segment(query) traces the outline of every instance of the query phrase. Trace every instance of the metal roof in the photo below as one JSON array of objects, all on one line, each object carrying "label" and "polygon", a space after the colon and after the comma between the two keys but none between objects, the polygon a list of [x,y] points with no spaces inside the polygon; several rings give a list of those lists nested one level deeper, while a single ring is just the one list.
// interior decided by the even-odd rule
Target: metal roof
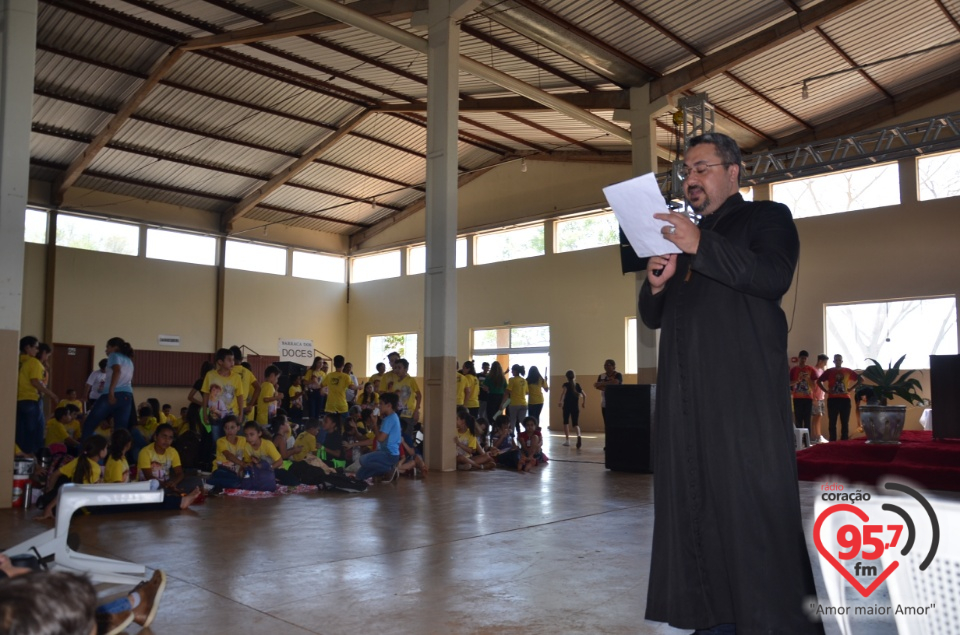
[{"label": "metal roof", "polygon": [[[276,223],[341,234],[356,233],[422,202],[425,181],[427,56],[360,29],[337,24],[287,0],[41,0],[39,7],[31,161],[33,178],[132,196],[203,209],[228,220],[235,212],[265,225]],[[749,151],[815,139],[822,129],[854,131],[875,126],[894,104],[901,109],[918,107],[960,84],[960,43],[960,0],[622,0],[485,0],[461,23],[460,54],[613,121],[613,108],[623,108],[624,89],[650,80],[675,97],[703,91],[717,108],[719,122]],[[495,163],[521,158],[628,162],[629,142],[579,120],[543,107],[485,79],[461,71],[457,85],[464,102],[460,113],[458,166],[469,179]],[[166,56],[183,44],[189,46],[90,161],[74,165]],[[239,203],[364,110],[369,116],[254,205],[237,212]],[[812,28],[796,29],[780,42],[757,44],[769,26],[787,29],[791,19],[827,7],[834,12]],[[248,28],[286,28],[291,19],[316,21],[315,31],[238,40]],[[670,157],[677,144],[671,114],[658,117],[657,142]],[[695,63],[734,51],[733,60],[700,77]],[[380,18],[423,37],[407,11]],[[360,10],[385,4],[358,0],[349,4]],[[226,38],[207,48],[192,48],[212,36]],[[427,6],[423,0],[394,5]]]}]

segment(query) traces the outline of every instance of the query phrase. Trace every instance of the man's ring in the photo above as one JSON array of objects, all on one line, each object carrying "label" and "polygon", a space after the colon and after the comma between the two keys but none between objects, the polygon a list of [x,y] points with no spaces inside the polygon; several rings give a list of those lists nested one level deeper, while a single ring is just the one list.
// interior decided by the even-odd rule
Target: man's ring
[{"label": "man's ring", "polygon": [[665,234],[675,234],[676,230],[676,226],[670,225],[670,226],[666,228]]}]

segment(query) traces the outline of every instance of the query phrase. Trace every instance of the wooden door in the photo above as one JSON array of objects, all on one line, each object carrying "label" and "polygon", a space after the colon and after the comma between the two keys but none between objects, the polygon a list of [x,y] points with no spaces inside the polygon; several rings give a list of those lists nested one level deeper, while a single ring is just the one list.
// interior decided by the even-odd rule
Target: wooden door
[{"label": "wooden door", "polygon": [[94,368],[94,347],[90,345],[55,343],[53,347],[52,360],[52,383],[50,387],[60,399],[65,399],[67,389],[72,388],[76,390],[78,399],[82,398],[84,384]]}]

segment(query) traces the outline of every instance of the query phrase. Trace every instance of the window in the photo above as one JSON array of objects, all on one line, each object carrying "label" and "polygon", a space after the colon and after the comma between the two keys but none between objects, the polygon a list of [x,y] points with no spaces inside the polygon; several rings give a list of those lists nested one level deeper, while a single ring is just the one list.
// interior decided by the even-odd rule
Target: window
[{"label": "window", "polygon": [[340,257],[294,250],[292,264],[292,275],[296,277],[340,283],[345,283],[345,259]]},{"label": "window", "polygon": [[839,353],[844,357],[845,365],[852,368],[862,368],[868,364],[867,358],[876,359],[885,367],[906,354],[902,369],[929,369],[929,354],[958,354],[956,297],[944,297],[884,302],[834,305],[826,306],[826,354],[830,357]]},{"label": "window", "polygon": [[400,276],[401,264],[401,257],[399,249],[381,253],[353,258],[351,281],[356,283],[380,279],[392,278]]},{"label": "window", "polygon": [[47,212],[28,208],[25,212],[25,225],[24,238],[25,242],[47,244],[47,227],[48,221]]},{"label": "window", "polygon": [[505,352],[511,349],[541,349],[547,352],[550,342],[550,330],[548,325],[541,326],[519,327],[505,327],[490,329],[478,329],[474,330],[473,350],[475,355],[494,354],[498,351]]},{"label": "window", "polygon": [[479,265],[516,259],[538,256],[545,254],[544,239],[544,228],[543,223],[511,230],[481,234],[476,237],[475,263]]},{"label": "window", "polygon": [[91,218],[60,214],[57,219],[56,245],[66,247],[134,256],[138,255],[140,230],[139,226],[130,224],[99,220]]},{"label": "window", "polygon": [[390,368],[387,358],[388,353],[395,351],[403,358],[409,362],[408,374],[412,376],[418,376],[418,365],[417,361],[418,351],[418,335],[414,333],[403,333],[399,334],[381,335],[370,336],[368,340],[367,377],[376,373],[376,364],[381,362],[387,365],[387,372]]},{"label": "window", "polygon": [[[415,275],[424,273],[426,268],[426,245],[417,245],[409,249],[408,256],[407,275]],[[466,238],[459,238],[456,242],[456,253],[455,258],[456,268],[461,268],[466,267],[467,261],[467,247]]]},{"label": "window", "polygon": [[772,200],[788,205],[796,219],[899,204],[900,200],[898,163],[891,163],[882,165],[773,184],[771,191]]},{"label": "window", "polygon": [[918,163],[919,200],[923,201],[960,195],[960,150],[955,152],[919,158]]},{"label": "window", "polygon": [[286,275],[286,249],[242,241],[228,240],[226,244],[224,266],[228,268],[279,275]]},{"label": "window", "polygon": [[147,228],[147,238],[146,257],[150,258],[213,266],[216,262],[217,241],[214,237],[197,234]]},{"label": "window", "polygon": [[619,244],[619,226],[612,211],[605,211],[601,213],[575,217],[557,221],[555,225],[555,251],[558,253]]}]

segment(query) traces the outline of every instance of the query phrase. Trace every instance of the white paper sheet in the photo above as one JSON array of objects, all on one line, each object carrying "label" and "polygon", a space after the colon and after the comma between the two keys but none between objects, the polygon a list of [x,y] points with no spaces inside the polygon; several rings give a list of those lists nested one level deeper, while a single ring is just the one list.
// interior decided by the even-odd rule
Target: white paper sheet
[{"label": "white paper sheet", "polygon": [[653,173],[648,173],[643,175],[603,188],[605,196],[627,238],[637,255],[642,258],[658,255],[682,253],[678,247],[663,237],[661,230],[670,223],[654,218],[654,213],[669,213],[668,208]]}]

